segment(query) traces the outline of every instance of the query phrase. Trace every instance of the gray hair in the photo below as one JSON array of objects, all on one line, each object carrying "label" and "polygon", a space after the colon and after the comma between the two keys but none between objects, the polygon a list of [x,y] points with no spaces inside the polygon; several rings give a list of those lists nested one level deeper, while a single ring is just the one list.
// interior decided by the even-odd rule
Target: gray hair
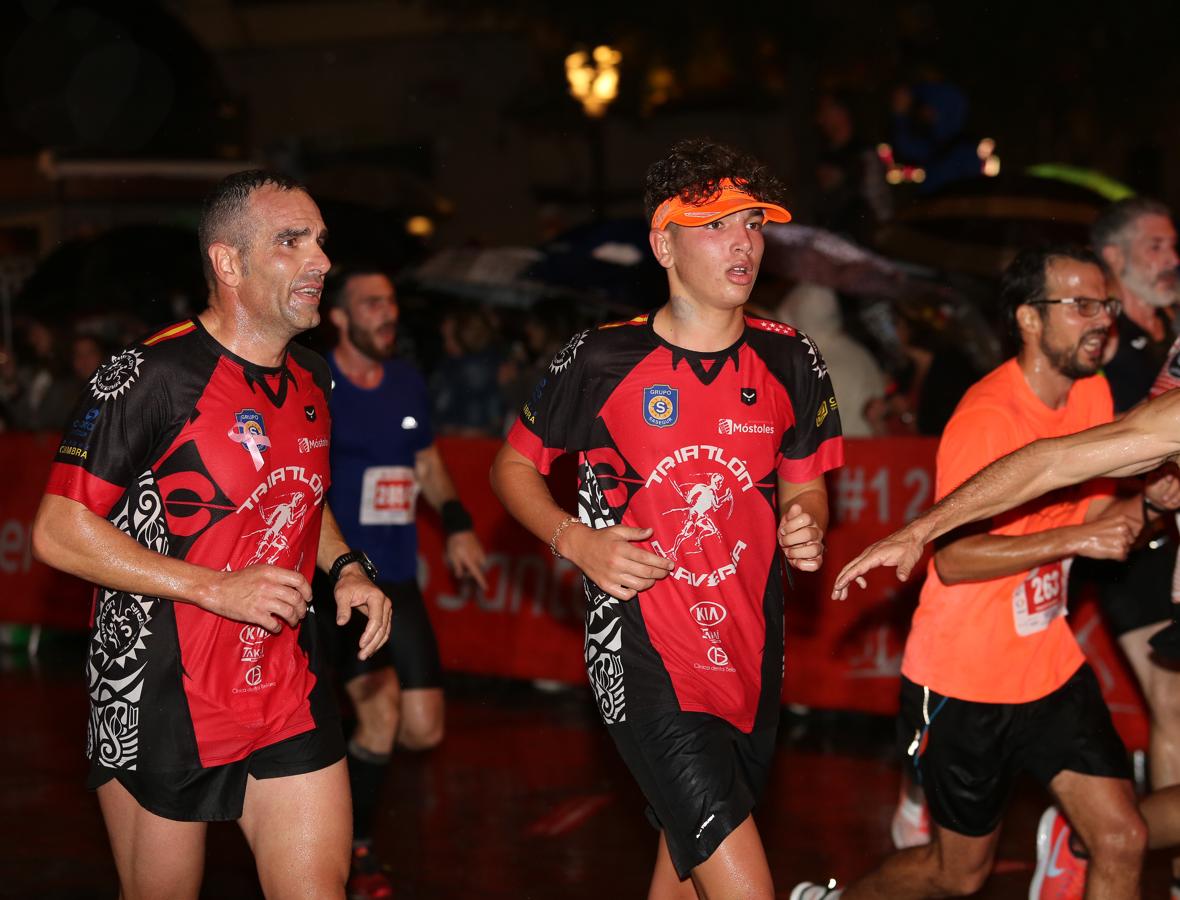
[{"label": "gray hair", "polygon": [[1100,253],[1105,246],[1124,244],[1128,237],[1127,232],[1141,217],[1155,215],[1171,218],[1171,210],[1161,201],[1148,197],[1130,197],[1111,204],[1102,211],[1091,227],[1091,243],[1096,253]]}]

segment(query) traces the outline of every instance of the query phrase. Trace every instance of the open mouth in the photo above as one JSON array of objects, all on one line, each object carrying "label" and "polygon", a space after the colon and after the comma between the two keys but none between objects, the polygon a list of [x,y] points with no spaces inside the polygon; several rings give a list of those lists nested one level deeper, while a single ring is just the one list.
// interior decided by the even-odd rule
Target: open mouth
[{"label": "open mouth", "polygon": [[1106,341],[1106,337],[1105,333],[1094,333],[1084,338],[1080,344],[1080,349],[1084,352],[1092,356],[1099,355],[1102,351]]},{"label": "open mouth", "polygon": [[308,284],[295,288],[293,293],[299,296],[300,298],[310,302],[319,302],[322,294],[323,287],[322,283],[316,283],[314,284]]},{"label": "open mouth", "polygon": [[728,269],[726,274],[729,280],[734,283],[744,285],[752,282],[754,277],[754,267],[746,265],[737,265]]}]

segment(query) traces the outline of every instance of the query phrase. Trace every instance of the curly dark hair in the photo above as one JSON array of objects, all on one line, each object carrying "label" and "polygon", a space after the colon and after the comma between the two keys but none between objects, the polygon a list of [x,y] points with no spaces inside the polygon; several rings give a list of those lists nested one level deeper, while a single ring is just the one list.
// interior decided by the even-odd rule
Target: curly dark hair
[{"label": "curly dark hair", "polygon": [[660,204],[675,194],[689,204],[701,204],[717,193],[720,180],[729,178],[756,199],[782,205],[786,189],[766,166],[752,156],[707,139],[685,139],[676,143],[665,158],[657,161],[648,168],[645,178],[644,203],[646,216],[649,221]]}]

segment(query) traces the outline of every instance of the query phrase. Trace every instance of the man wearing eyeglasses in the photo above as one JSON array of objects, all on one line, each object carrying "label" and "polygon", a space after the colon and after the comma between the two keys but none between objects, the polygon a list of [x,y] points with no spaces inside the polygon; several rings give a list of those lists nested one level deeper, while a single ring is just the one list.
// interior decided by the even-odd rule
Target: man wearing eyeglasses
[{"label": "man wearing eyeglasses", "polygon": [[[1116,322],[1118,350],[1103,368],[1111,388],[1116,414],[1122,414],[1145,399],[1164,363],[1172,337],[1172,309],[1178,298],[1176,234],[1168,207],[1155,199],[1134,197],[1107,206],[1091,228],[1092,245],[1107,265],[1110,292],[1121,299],[1124,307]],[[1146,700],[1151,722],[1148,756],[1151,785],[1157,789],[1180,782],[1180,708],[1174,699],[1180,696],[1180,671],[1153,652],[1151,641],[1172,618],[1171,587],[1178,549],[1168,530],[1158,530],[1127,556],[1125,563],[1087,561],[1075,571],[1076,581],[1094,583],[1107,626],[1130,663]],[[1180,859],[1173,862],[1173,897],[1180,897]]]},{"label": "man wearing eyeglasses", "polygon": [[[1142,526],[1140,499],[1115,501],[1095,483],[1025,505],[968,533],[959,532],[937,549],[920,596],[902,663],[901,719],[908,765],[924,788],[934,826],[932,843],[898,852],[843,894],[845,900],[872,897],[935,897],[975,893],[991,871],[1004,809],[1014,776],[1026,771],[1050,790],[1090,851],[1090,896],[1136,896],[1146,831],[1136,806],[1125,749],[1112,724],[1097,681],[1064,618],[1070,565],[1074,556],[1122,560]],[[937,492],[940,498],[993,460],[1038,438],[1057,437],[1112,420],[1112,400],[1106,380],[1097,376],[1120,303],[1107,297],[1104,274],[1097,258],[1087,250],[1066,247],[1021,252],[1005,272],[1001,284],[1001,306],[1018,353],[969,389],[945,429],[937,454]],[[1080,898],[1087,872],[1073,861],[1065,832],[1059,829],[1039,880],[1073,878]],[[796,889],[791,900],[817,900],[836,892],[813,885]]]}]

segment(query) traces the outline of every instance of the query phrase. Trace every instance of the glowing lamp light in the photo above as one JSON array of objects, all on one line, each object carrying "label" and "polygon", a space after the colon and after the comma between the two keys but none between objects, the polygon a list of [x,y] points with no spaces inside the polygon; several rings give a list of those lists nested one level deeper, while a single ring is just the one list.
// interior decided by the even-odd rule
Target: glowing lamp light
[{"label": "glowing lamp light", "polygon": [[995,154],[996,142],[990,138],[982,138],[977,146],[977,154],[981,162],[981,171],[984,176],[995,177],[1000,173],[1001,163],[1000,158]]},{"label": "glowing lamp light", "polygon": [[924,182],[926,178],[926,174],[924,169],[919,167],[914,167],[910,173],[909,180],[915,183],[920,183]]},{"label": "glowing lamp light", "polygon": [[595,118],[605,115],[608,106],[617,96],[620,76],[619,69],[622,58],[621,52],[607,45],[599,45],[589,54],[584,51],[577,51],[568,55],[565,60],[565,69],[571,95],[581,103],[586,114]]},{"label": "glowing lamp light", "polygon": [[435,227],[433,220],[426,216],[422,215],[416,215],[411,217],[406,221],[405,228],[406,232],[410,235],[419,238],[429,238],[434,232]]},{"label": "glowing lamp light", "polygon": [[898,167],[891,167],[886,172],[885,177],[887,182],[892,185],[897,185],[901,183],[903,179],[902,170]]}]

